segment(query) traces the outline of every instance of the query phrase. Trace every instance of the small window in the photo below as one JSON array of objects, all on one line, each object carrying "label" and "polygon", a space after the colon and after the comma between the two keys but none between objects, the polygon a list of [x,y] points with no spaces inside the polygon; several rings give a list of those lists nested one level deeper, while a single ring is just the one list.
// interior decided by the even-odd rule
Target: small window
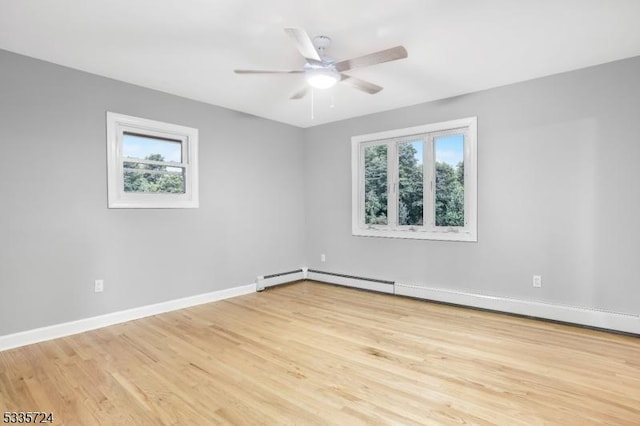
[{"label": "small window", "polygon": [[110,208],[198,208],[197,160],[198,134],[197,129],[108,112],[107,117],[108,171],[108,195]]},{"label": "small window", "polygon": [[477,205],[476,162],[476,117],[404,129],[352,137],[352,175],[353,207],[352,230],[354,235],[421,239],[465,241],[477,241],[476,211]]}]

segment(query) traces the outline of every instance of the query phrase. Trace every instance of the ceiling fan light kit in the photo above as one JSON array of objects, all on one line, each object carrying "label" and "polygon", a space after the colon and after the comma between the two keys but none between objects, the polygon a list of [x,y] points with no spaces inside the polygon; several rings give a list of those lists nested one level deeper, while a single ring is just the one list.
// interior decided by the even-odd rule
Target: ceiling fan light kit
[{"label": "ceiling fan light kit", "polygon": [[310,68],[305,72],[305,76],[306,80],[310,86],[316,89],[327,89],[334,86],[340,79],[340,74],[333,69],[329,68]]},{"label": "ceiling fan light kit", "polygon": [[[291,74],[304,73],[308,85],[316,89],[327,89],[339,82],[344,82],[357,89],[369,94],[379,93],[382,87],[343,73],[357,67],[364,67],[405,58],[409,55],[403,46],[397,46],[352,59],[336,62],[325,55],[325,50],[331,45],[331,38],[324,36],[317,36],[312,41],[304,30],[293,28],[286,28],[285,31],[290,37],[300,54],[305,58],[306,62],[302,70],[271,71],[267,70],[233,70],[239,74]],[[300,99],[304,97],[308,90],[305,88],[292,95],[290,99]]]}]

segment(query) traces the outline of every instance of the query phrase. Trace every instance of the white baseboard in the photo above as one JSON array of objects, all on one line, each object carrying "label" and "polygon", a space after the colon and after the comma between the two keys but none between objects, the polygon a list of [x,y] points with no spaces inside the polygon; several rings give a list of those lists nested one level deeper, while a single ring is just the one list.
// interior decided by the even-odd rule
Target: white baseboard
[{"label": "white baseboard", "polygon": [[8,335],[0,336],[0,351],[58,338],[100,328],[137,319],[221,300],[256,292],[255,284],[241,286],[159,303],[74,321],[35,329]]},{"label": "white baseboard", "polygon": [[395,282],[395,294],[399,295],[462,305],[558,321],[594,327],[631,333],[640,334],[640,316],[632,314],[613,312],[589,308],[571,306],[484,295],[401,283]]},{"label": "white baseboard", "polygon": [[391,284],[368,279],[316,271],[302,270],[269,277],[258,277],[256,283],[140,307],[79,320],[25,331],[0,337],[0,351],[5,350],[66,336],[146,317],[172,311],[252,293],[259,289],[304,279],[385,293],[474,307],[541,318],[630,333],[640,334],[640,315],[606,311],[602,310],[501,297],[396,282]]},{"label": "white baseboard", "polygon": [[361,279],[356,277],[344,276],[340,274],[325,273],[317,271],[313,271],[309,270],[307,275],[307,279],[333,284],[386,293],[390,294],[394,294],[394,287],[392,283],[384,283],[366,279]]}]

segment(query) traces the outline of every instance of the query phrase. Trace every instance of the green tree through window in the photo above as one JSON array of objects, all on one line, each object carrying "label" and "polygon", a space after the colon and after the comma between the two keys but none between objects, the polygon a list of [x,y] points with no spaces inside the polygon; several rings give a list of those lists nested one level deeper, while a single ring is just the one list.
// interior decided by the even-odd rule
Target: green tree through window
[{"label": "green tree through window", "polygon": [[[124,162],[124,192],[163,193],[185,193],[185,187],[184,170],[179,167],[169,167],[165,165],[130,162]],[[160,154],[150,154],[143,159],[147,160],[161,162],[165,161],[164,157]]]},{"label": "green tree through window", "polygon": [[443,162],[436,162],[435,222],[436,226],[464,226],[464,162],[459,162],[455,169],[447,163]]},{"label": "green tree through window", "polygon": [[422,147],[422,141],[403,143],[398,145],[399,183],[399,196],[398,217],[400,225],[407,225],[414,226],[423,224],[424,185],[422,155],[418,151],[418,146]]},{"label": "green tree through window", "polygon": [[[416,148],[422,141],[398,144],[398,190],[398,224],[408,226],[418,226],[423,225],[424,193],[424,168],[421,156]],[[435,226],[460,227],[464,226],[464,162],[460,160],[455,167],[444,161],[435,161]],[[387,224],[388,217],[387,204],[388,195],[387,156],[387,145],[376,145],[365,148],[365,224]],[[463,138],[460,138],[460,151],[462,151]]]},{"label": "green tree through window", "polygon": [[365,183],[364,187],[365,195],[365,204],[364,208],[366,224],[375,224],[382,225],[387,224],[387,189],[388,185],[387,170],[387,147],[383,145],[365,147]]}]

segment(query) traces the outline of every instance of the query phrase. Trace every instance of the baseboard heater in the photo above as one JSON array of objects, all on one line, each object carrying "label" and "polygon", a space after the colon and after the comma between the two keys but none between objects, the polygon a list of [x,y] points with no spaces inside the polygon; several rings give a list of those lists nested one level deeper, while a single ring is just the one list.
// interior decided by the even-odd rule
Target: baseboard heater
[{"label": "baseboard heater", "polygon": [[268,287],[270,287],[278,285],[297,281],[302,280],[306,278],[306,268],[302,268],[300,269],[278,273],[262,276],[257,277],[256,282],[256,291],[261,291]]},{"label": "baseboard heater", "polygon": [[594,308],[558,304],[546,302],[474,293],[441,288],[436,288],[395,282],[395,294],[399,295],[428,300],[525,316],[600,329],[640,335],[640,315],[631,313],[610,311]]},{"label": "baseboard heater", "polygon": [[540,301],[517,299],[455,290],[438,287],[432,287],[424,285],[412,284],[340,273],[301,268],[297,270],[258,277],[255,290],[260,291],[267,287],[307,279],[320,282],[426,300],[532,317],[595,328],[639,335],[640,331],[640,315],[631,313],[613,312],[593,308],[564,305]]},{"label": "baseboard heater", "polygon": [[310,280],[403,296],[495,311],[527,316],[596,328],[634,334],[640,334],[640,316],[636,314],[606,311],[590,308],[562,305],[539,301],[525,300],[460,291],[398,282],[316,270],[308,269],[306,278]]},{"label": "baseboard heater", "polygon": [[394,294],[394,281],[384,280],[330,272],[308,269],[306,278],[310,280],[356,288],[381,292],[390,294]]}]

